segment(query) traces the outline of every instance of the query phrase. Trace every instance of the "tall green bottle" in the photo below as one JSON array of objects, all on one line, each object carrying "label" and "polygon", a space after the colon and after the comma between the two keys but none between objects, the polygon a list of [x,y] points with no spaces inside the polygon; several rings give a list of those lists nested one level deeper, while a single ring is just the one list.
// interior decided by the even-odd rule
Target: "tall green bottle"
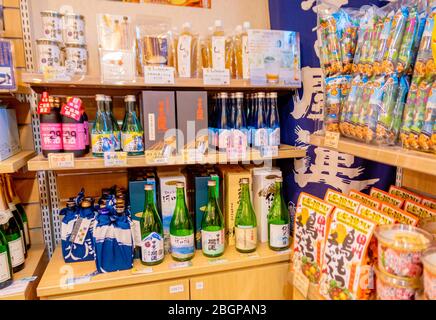
[{"label": "tall green bottle", "polygon": [[241,180],[241,192],[240,201],[236,215],[235,220],[235,230],[236,246],[236,250],[243,253],[247,253],[254,252],[257,246],[257,223],[256,216],[251,203],[249,187],[249,179],[245,178]]},{"label": "tall green bottle", "polygon": [[275,190],[274,199],[272,205],[268,214],[268,232],[269,246],[272,250],[279,251],[288,249],[290,245],[289,239],[290,233],[290,219],[289,212],[283,198],[282,191],[282,183],[283,179],[280,177],[275,178]]},{"label": "tall green bottle", "polygon": [[113,113],[113,102],[111,97],[109,96],[105,96],[105,111],[111,122],[113,130],[113,134],[112,138],[114,145],[115,151],[120,151],[121,149],[121,132],[117,121]]},{"label": "tall green bottle", "polygon": [[9,253],[8,244],[6,239],[2,231],[0,231],[0,290],[12,284],[12,274],[13,274],[10,255]]},{"label": "tall green bottle", "polygon": [[157,211],[154,199],[154,194],[153,185],[145,185],[145,201],[144,210],[140,220],[141,234],[141,262],[145,265],[156,265],[161,263],[164,259],[164,248],[163,229],[163,225]]},{"label": "tall green bottle", "polygon": [[208,257],[216,257],[221,256],[224,252],[225,245],[224,242],[224,219],[220,208],[217,202],[216,187],[216,181],[211,179],[208,183],[208,202],[207,207],[202,219],[201,231],[202,241],[202,250],[204,255]]},{"label": "tall green bottle", "polygon": [[13,273],[19,272],[24,268],[25,264],[25,250],[23,246],[23,242],[20,229],[17,222],[14,217],[8,206],[5,195],[5,187],[2,180],[0,183],[0,230],[5,237],[8,244],[9,253],[11,258],[11,262]]},{"label": "tall green bottle", "polygon": [[133,94],[125,97],[125,106],[126,108],[125,115],[121,131],[121,146],[123,151],[128,152],[128,156],[144,155],[144,132],[140,121],[137,116],[136,111],[136,98]]},{"label": "tall green bottle", "polygon": [[106,95],[97,95],[96,98],[97,106],[97,110],[96,117],[93,128],[91,134],[92,146],[92,150],[93,156],[98,157],[103,157],[105,152],[115,152],[115,146],[113,138],[113,126],[111,121],[106,112],[106,105],[105,107]]},{"label": "tall green bottle", "polygon": [[177,183],[176,188],[176,204],[170,225],[170,232],[171,254],[174,260],[179,261],[187,261],[192,259],[195,253],[194,242],[194,226],[186,205],[185,196],[184,183]]}]

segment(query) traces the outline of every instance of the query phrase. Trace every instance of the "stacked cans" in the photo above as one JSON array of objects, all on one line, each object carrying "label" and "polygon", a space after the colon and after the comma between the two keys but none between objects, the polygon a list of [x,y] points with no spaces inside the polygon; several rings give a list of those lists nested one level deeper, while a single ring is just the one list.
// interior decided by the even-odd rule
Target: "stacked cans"
[{"label": "stacked cans", "polygon": [[87,74],[88,57],[85,39],[85,21],[84,16],[72,13],[63,14],[53,11],[43,11],[41,14],[44,38],[37,39],[38,57],[38,64],[39,72],[43,72],[48,67],[55,68],[65,66],[69,74]]}]

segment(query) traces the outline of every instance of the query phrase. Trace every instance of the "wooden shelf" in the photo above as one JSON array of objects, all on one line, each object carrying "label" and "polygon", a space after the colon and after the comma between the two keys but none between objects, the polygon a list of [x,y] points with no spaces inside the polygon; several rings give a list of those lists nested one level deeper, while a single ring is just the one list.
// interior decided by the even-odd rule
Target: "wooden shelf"
[{"label": "wooden shelf", "polygon": [[85,276],[92,273],[96,270],[95,261],[66,264],[63,259],[61,249],[58,245],[37,289],[38,296],[45,298],[54,296],[67,295],[80,292],[126,286],[143,284],[153,282],[214,273],[283,262],[289,262],[291,257],[291,250],[287,250],[283,252],[276,252],[269,249],[267,244],[259,244],[257,249],[254,253],[248,254],[243,254],[236,251],[234,247],[227,247],[225,252],[222,257],[212,259],[204,256],[201,251],[197,251],[192,261],[192,266],[175,268],[176,262],[168,255],[165,256],[164,262],[159,265],[151,267],[147,267],[142,265],[139,260],[135,260],[134,264],[134,268],[141,270],[148,269],[149,273],[135,274],[130,270],[96,275],[87,282],[77,283],[73,286],[61,288],[62,283],[62,279],[66,280],[65,274],[58,272],[67,266],[71,269],[70,274],[76,278]]},{"label": "wooden shelf", "polygon": [[23,167],[27,164],[29,160],[35,156],[35,152],[33,151],[22,151],[17,154],[3,161],[0,161],[0,173],[13,173]]},{"label": "wooden shelf", "polygon": [[[436,155],[415,151],[405,149],[400,147],[376,146],[354,141],[353,140],[341,137],[338,146],[337,151],[349,154],[370,160],[423,173],[431,175],[436,175]],[[310,144],[320,147],[324,147],[324,137],[317,135],[311,135],[310,140]]]},{"label": "wooden shelf", "polygon": [[229,85],[204,85],[202,78],[176,78],[173,85],[160,85],[145,84],[142,77],[137,77],[135,82],[102,83],[100,76],[77,76],[73,77],[72,81],[68,81],[46,82],[42,74],[34,73],[23,73],[22,78],[23,82],[28,84],[35,91],[39,93],[49,89],[51,94],[60,94],[60,92],[68,90],[68,94],[86,94],[92,92],[96,92],[97,88],[99,93],[113,92],[115,90],[134,93],[147,89],[156,89],[160,88],[167,89],[173,89],[177,88],[184,89],[198,89],[221,90],[252,90],[257,89],[277,91],[296,89],[294,86],[277,85],[273,84],[261,85],[252,85],[249,80],[244,80],[232,79]]},{"label": "wooden shelf", "polygon": [[[15,293],[11,295],[1,295],[2,290],[0,290],[0,300],[31,300],[36,298],[36,288],[46,267],[48,263],[48,256],[45,250],[45,246],[41,245],[32,245],[32,246],[28,253],[28,256],[25,263],[25,268],[19,272],[13,275],[14,280],[18,280],[29,277],[33,276],[37,276],[38,278],[32,282],[28,282],[26,286],[22,292]],[[3,289],[7,291],[7,288]]]},{"label": "wooden shelf", "polygon": [[[264,158],[263,158],[258,150],[253,150],[247,153],[247,158],[243,160],[242,159],[234,160],[229,159],[225,153],[210,153],[205,156],[204,161],[188,161],[182,156],[173,157],[166,163],[158,163],[150,161],[144,156],[128,157],[127,164],[128,165],[122,168],[146,167],[168,166],[171,165],[175,166],[180,165],[205,164],[222,164],[243,162],[269,160]],[[105,169],[103,158],[96,158],[91,155],[87,155],[86,157],[75,159],[75,164],[74,168],[66,169],[62,170],[92,169]],[[298,158],[303,157],[307,154],[305,150],[286,145],[280,145],[278,156],[271,158],[274,159]],[[28,161],[28,169],[31,171],[39,171],[52,170],[49,166],[49,160],[42,155],[39,155]]]}]

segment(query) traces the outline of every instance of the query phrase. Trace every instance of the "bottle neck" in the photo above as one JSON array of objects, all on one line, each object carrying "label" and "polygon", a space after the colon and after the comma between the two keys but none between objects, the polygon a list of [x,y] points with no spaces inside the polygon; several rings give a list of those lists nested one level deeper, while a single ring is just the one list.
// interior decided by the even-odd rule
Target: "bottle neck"
[{"label": "bottle neck", "polygon": [[250,201],[250,197],[249,186],[248,184],[243,184],[241,188],[241,200],[242,202],[246,202]]},{"label": "bottle neck", "polygon": [[105,113],[106,111],[106,103],[103,101],[97,101],[97,112],[100,113]]},{"label": "bottle neck", "polygon": [[[176,193],[176,208],[180,209],[184,209],[186,207],[185,200],[185,193],[184,188],[177,188]],[[181,210],[175,210],[178,212]]]},{"label": "bottle neck", "polygon": [[282,198],[282,183],[280,182],[276,182],[275,184],[275,188],[274,201],[280,203]]},{"label": "bottle neck", "polygon": [[126,102],[125,106],[126,110],[127,113],[131,113],[132,114],[136,113],[135,103],[133,102]]},{"label": "bottle neck", "polygon": [[145,210],[150,209],[154,209],[154,194],[153,190],[146,190],[145,193]]},{"label": "bottle neck", "polygon": [[216,191],[216,187],[214,186],[209,186],[208,189],[208,196],[209,202],[216,203],[217,203]]}]

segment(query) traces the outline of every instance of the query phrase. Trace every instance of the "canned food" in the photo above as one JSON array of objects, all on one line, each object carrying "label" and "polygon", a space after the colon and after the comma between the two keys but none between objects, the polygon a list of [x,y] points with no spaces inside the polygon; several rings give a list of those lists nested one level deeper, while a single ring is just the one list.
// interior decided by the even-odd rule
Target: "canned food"
[{"label": "canned food", "polygon": [[85,20],[83,15],[76,14],[72,13],[68,13],[64,15],[64,41],[67,43],[72,43],[72,42],[81,44],[85,44]]},{"label": "canned food", "polygon": [[66,57],[65,64],[67,68],[72,72],[76,74],[87,74],[87,63],[88,61],[86,45],[81,44],[77,43],[66,43],[65,45]]},{"label": "canned food", "polygon": [[424,252],[422,259],[424,266],[424,291],[426,299],[431,300],[436,300],[436,247],[432,247]]},{"label": "canned food", "polygon": [[44,72],[45,67],[59,67],[61,64],[61,52],[59,44],[61,44],[57,41],[46,39],[39,39],[35,42],[37,43],[38,59],[38,66],[39,72]]},{"label": "canned food", "polygon": [[53,11],[42,11],[41,14],[43,28],[44,38],[57,41],[62,41],[62,16],[60,13]]}]

